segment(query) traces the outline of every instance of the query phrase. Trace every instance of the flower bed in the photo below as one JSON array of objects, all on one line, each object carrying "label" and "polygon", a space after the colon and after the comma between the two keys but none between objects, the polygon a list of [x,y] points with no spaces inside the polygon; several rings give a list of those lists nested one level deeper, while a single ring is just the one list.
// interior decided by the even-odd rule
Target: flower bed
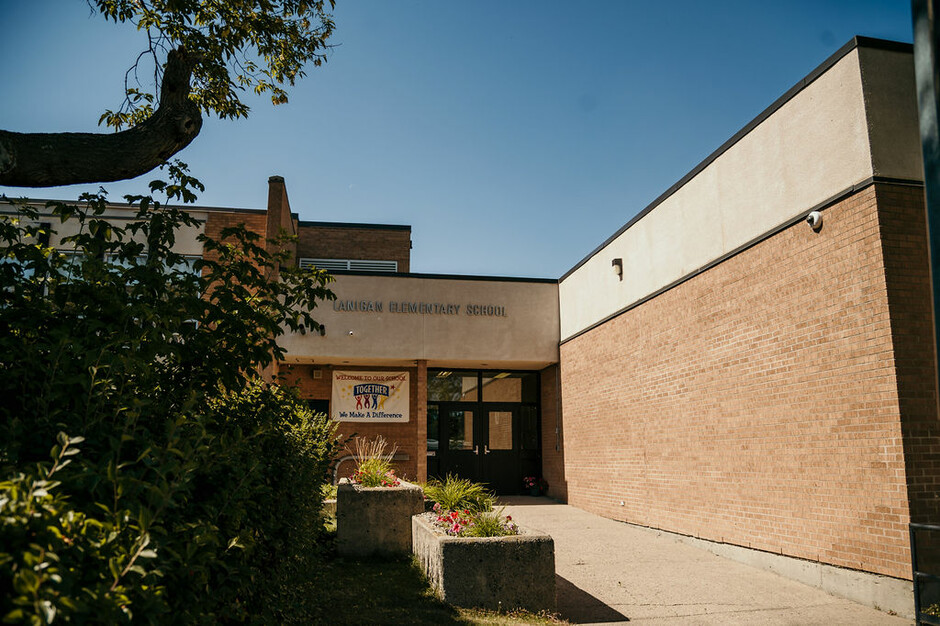
[{"label": "flower bed", "polygon": [[506,536],[518,534],[518,527],[512,520],[511,516],[502,516],[500,511],[489,510],[485,511],[455,510],[445,510],[436,502],[431,510],[437,516],[432,518],[434,526],[449,536],[484,537]]},{"label": "flower bed", "polygon": [[356,557],[377,556],[392,556],[406,554],[412,549],[412,516],[424,511],[423,492],[419,486],[399,480],[396,487],[364,487],[342,478],[337,491],[336,520],[337,548],[339,555]]},{"label": "flower bed", "polygon": [[555,581],[554,544],[551,537],[534,530],[513,526],[517,534],[494,537],[470,537],[449,535],[437,512],[413,516],[412,521],[413,550],[428,579],[445,601],[456,606],[507,610],[522,608],[530,611],[555,610]]}]

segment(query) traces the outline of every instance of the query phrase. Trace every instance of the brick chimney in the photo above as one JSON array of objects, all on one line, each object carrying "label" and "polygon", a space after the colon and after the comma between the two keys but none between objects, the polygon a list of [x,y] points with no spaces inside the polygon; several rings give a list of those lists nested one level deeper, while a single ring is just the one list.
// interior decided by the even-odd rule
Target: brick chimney
[{"label": "brick chimney", "polygon": [[[268,178],[269,189],[267,209],[266,232],[266,238],[271,239],[277,236],[281,230],[292,236],[297,236],[297,224],[291,214],[285,182],[283,177],[275,175]],[[296,241],[286,247],[291,253],[292,263],[296,263]],[[267,242],[266,248],[270,254],[278,251],[273,243]]]}]

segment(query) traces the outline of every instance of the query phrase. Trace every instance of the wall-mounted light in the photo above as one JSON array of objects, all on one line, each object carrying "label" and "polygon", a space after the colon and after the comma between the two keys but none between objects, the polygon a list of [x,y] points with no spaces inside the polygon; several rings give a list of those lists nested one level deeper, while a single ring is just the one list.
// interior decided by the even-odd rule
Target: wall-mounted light
[{"label": "wall-mounted light", "polygon": [[622,282],[623,279],[623,267],[622,258],[614,258],[611,263],[613,272]]},{"label": "wall-mounted light", "polygon": [[326,330],[325,325],[322,325],[322,323],[319,327],[319,332],[320,336],[325,336]]},{"label": "wall-mounted light", "polygon": [[807,224],[815,231],[818,232],[822,228],[823,222],[823,218],[822,214],[818,211],[812,211],[807,215],[806,220]]}]

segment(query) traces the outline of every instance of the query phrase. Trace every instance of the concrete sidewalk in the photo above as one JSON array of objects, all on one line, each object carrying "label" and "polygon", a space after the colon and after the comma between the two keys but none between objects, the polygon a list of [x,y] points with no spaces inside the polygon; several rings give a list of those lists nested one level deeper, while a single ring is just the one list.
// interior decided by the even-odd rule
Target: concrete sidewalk
[{"label": "concrete sidewalk", "polygon": [[544,531],[553,537],[555,542],[558,609],[562,617],[573,623],[694,624],[880,625],[909,624],[913,622],[835,596],[769,572],[723,558],[651,531],[600,517],[548,499],[519,496],[499,499],[516,523]]}]

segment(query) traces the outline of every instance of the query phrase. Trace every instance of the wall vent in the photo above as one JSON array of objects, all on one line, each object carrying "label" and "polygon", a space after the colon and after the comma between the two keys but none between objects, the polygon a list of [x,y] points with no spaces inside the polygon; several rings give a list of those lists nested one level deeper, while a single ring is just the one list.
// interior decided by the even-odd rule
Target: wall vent
[{"label": "wall vent", "polygon": [[398,261],[382,260],[331,259],[313,258],[299,258],[299,268],[306,269],[315,267],[329,271],[336,270],[391,272],[398,272]]}]

